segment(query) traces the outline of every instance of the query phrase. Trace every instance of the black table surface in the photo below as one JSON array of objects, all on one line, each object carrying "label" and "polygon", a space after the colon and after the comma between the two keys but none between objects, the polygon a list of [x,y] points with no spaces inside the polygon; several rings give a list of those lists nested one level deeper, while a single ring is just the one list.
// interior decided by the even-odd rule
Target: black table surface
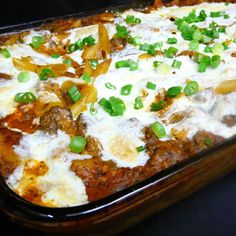
[{"label": "black table surface", "polygon": [[[177,236],[207,236],[211,235],[218,236],[236,236],[236,171],[229,175],[182,200],[152,217],[125,231],[120,235],[140,235]],[[10,0],[1,2],[0,13],[0,26],[4,26],[41,19],[48,17],[57,16],[73,13],[85,10],[94,9],[112,4],[128,2],[128,0],[89,0],[87,5],[85,0],[49,0],[25,1],[27,0],[15,1]],[[44,235],[41,233],[23,228],[12,223],[7,219],[0,215],[0,226],[1,234],[6,231],[8,235]]]}]

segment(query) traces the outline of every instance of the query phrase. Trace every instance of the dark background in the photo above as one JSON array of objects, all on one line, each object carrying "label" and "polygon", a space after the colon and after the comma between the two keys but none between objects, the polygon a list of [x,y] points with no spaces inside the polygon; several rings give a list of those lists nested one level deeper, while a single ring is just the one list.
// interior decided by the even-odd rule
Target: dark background
[{"label": "dark background", "polygon": [[[136,235],[181,236],[212,236],[236,236],[236,172],[231,174],[199,191],[152,217],[132,228],[122,233],[122,235]],[[132,2],[127,0],[58,0],[39,0],[29,1],[23,0],[19,1],[7,0],[1,3],[0,12],[0,26],[4,26],[41,19],[48,17],[58,16],[91,9],[95,9],[113,4]],[[0,224],[1,236],[4,231],[9,235],[42,235],[42,233],[27,230],[13,224],[0,215]]]}]

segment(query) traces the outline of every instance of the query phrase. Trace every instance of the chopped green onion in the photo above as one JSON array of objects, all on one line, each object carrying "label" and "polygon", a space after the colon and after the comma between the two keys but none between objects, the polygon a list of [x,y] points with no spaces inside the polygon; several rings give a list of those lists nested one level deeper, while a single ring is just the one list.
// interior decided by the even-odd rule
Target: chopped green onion
[{"label": "chopped green onion", "polygon": [[126,23],[129,24],[140,24],[141,23],[141,19],[137,18],[136,17],[132,15],[128,15],[126,18]]},{"label": "chopped green onion", "polygon": [[210,12],[210,17],[215,18],[223,16],[223,12],[219,11],[215,12]]},{"label": "chopped green onion", "polygon": [[191,42],[190,40],[189,47],[190,49],[194,51],[198,51],[199,47],[199,42],[196,40],[192,40]]},{"label": "chopped green onion", "polygon": [[17,77],[18,81],[21,83],[23,83],[29,81],[30,77],[30,76],[29,72],[20,72]]},{"label": "chopped green onion", "polygon": [[231,17],[227,14],[225,14],[224,17],[224,19],[229,19]]},{"label": "chopped green onion", "polygon": [[138,146],[140,147],[136,147],[137,152],[141,152],[145,150],[145,147],[143,146]]},{"label": "chopped green onion", "polygon": [[224,50],[227,50],[229,47],[229,43],[228,42],[224,42],[222,43]]},{"label": "chopped green onion", "polygon": [[94,39],[91,35],[86,37],[85,37],[82,42],[83,42],[83,45],[87,45],[90,46],[95,44],[95,37]]},{"label": "chopped green onion", "polygon": [[129,43],[135,45],[133,46],[137,46],[141,44],[141,42],[140,37],[136,36],[137,37],[129,37],[128,40]]},{"label": "chopped green onion", "polygon": [[72,138],[71,139],[69,144],[69,148],[71,152],[76,153],[80,153],[84,150],[87,143],[85,138],[81,136],[76,136]]},{"label": "chopped green onion", "polygon": [[112,85],[114,84],[109,83],[105,83],[105,87],[111,90],[116,90],[116,86]]},{"label": "chopped green onion", "polygon": [[194,39],[192,40],[197,40],[198,41],[202,40],[202,34],[200,30],[198,29],[196,29],[193,33],[192,38]]},{"label": "chopped green onion", "polygon": [[176,54],[178,50],[177,48],[173,47],[169,47],[169,48],[164,50],[164,55],[168,58],[173,58]]},{"label": "chopped green onion", "polygon": [[160,123],[157,121],[155,122],[152,124],[151,123],[151,128],[155,135],[159,138],[164,138],[166,136],[166,132],[164,126]]},{"label": "chopped green onion", "polygon": [[128,84],[122,87],[120,92],[122,96],[123,95],[125,96],[130,95],[132,89],[132,85],[130,84]]},{"label": "chopped green onion", "polygon": [[117,69],[122,68],[129,68],[130,71],[133,71],[138,69],[138,63],[137,63],[130,59],[126,60],[124,60],[116,62],[115,65],[115,66]]},{"label": "chopped green onion", "polygon": [[220,64],[221,57],[219,55],[216,55],[212,56],[212,57],[210,61],[210,64],[212,68],[217,68]]},{"label": "chopped green onion", "polygon": [[116,32],[117,30],[116,37],[119,38],[127,38],[129,35],[129,33],[126,27],[124,26],[122,26],[118,24],[116,27]]},{"label": "chopped green onion", "polygon": [[84,74],[79,78],[81,79],[88,83],[92,82],[91,81],[91,77],[87,74],[86,73]]},{"label": "chopped green onion", "polygon": [[233,44],[234,42],[236,45],[236,38],[234,38],[233,40]]},{"label": "chopped green onion", "polygon": [[172,38],[168,38],[167,41],[168,44],[176,44],[177,43],[177,39],[174,37]]},{"label": "chopped green onion", "polygon": [[48,68],[43,68],[45,69],[42,69],[41,73],[39,75],[40,80],[43,81],[44,81],[51,77],[55,77],[55,76],[52,70]]},{"label": "chopped green onion", "polygon": [[185,85],[184,92],[185,96],[190,96],[198,92],[199,88],[199,86],[197,82],[195,81],[189,81],[186,86]]},{"label": "chopped green onion", "polygon": [[63,62],[63,64],[70,66],[72,62],[70,59],[64,59]]},{"label": "chopped green onion", "polygon": [[172,67],[175,68],[180,69],[180,68],[182,64],[182,62],[174,59],[173,64],[172,62]]},{"label": "chopped green onion", "polygon": [[89,61],[89,62],[93,69],[96,69],[97,65],[99,64],[97,60],[93,59],[92,59],[90,60]]},{"label": "chopped green onion", "polygon": [[172,87],[167,90],[166,97],[172,98],[176,97],[181,93],[182,89],[182,87],[180,86],[176,86]]},{"label": "chopped green onion", "polygon": [[196,14],[196,10],[192,10],[192,12],[190,12],[188,16],[184,17],[183,20],[184,20],[188,23],[191,23],[205,21],[207,17],[207,16],[204,10],[201,10],[198,16]]},{"label": "chopped green onion", "polygon": [[94,116],[95,115],[97,114],[97,109],[95,107],[95,103],[92,103],[90,107],[90,114]]},{"label": "chopped green onion", "polygon": [[60,57],[60,55],[55,53],[56,54],[52,54],[51,57],[55,59]]},{"label": "chopped green onion", "polygon": [[158,102],[151,104],[151,111],[159,111],[163,109],[166,103],[164,100],[159,100]]},{"label": "chopped green onion", "polygon": [[218,55],[220,55],[224,50],[224,46],[220,43],[215,43],[213,47],[212,48],[212,53]]},{"label": "chopped green onion", "polygon": [[34,36],[32,39],[32,41],[30,45],[35,49],[38,49],[45,41],[44,37],[42,36]]},{"label": "chopped green onion", "polygon": [[168,64],[164,63],[161,63],[156,69],[157,73],[161,75],[166,75],[170,73],[171,72],[171,68]]},{"label": "chopped green onion", "polygon": [[106,112],[112,116],[122,116],[124,113],[126,109],[124,102],[119,98],[117,98],[113,96],[111,96],[108,100],[104,98],[101,99],[98,103],[98,104],[102,106],[105,112]]},{"label": "chopped green onion", "polygon": [[135,98],[134,108],[137,110],[143,108],[144,104],[143,106],[142,98],[139,96]]},{"label": "chopped green onion", "polygon": [[212,48],[208,46],[207,45],[204,49],[204,52],[208,53],[212,53]]},{"label": "chopped green onion", "polygon": [[205,62],[201,62],[199,63],[198,72],[202,72],[201,73],[206,71],[207,65]]},{"label": "chopped green onion", "polygon": [[81,99],[82,97],[82,95],[78,89],[76,85],[73,85],[67,92],[69,96],[74,103]]},{"label": "chopped green onion", "polygon": [[11,56],[11,55],[8,49],[6,48],[2,49],[1,47],[0,52],[0,53],[3,57],[8,58],[12,57]]},{"label": "chopped green onion", "polygon": [[147,82],[146,87],[151,90],[155,90],[156,88],[156,84],[155,84],[151,82]]},{"label": "chopped green onion", "polygon": [[162,63],[164,62],[158,61],[154,61],[153,63],[153,67],[156,68]]},{"label": "chopped green onion", "polygon": [[74,44],[70,44],[68,47],[68,52],[71,53],[75,52],[76,50],[76,45]]},{"label": "chopped green onion", "polygon": [[218,28],[218,32],[223,33],[225,33],[226,29],[226,26],[219,26]]},{"label": "chopped green onion", "polygon": [[212,139],[208,137],[207,137],[204,139],[204,143],[208,146],[210,146],[212,143]]},{"label": "chopped green onion", "polygon": [[141,44],[139,49],[143,51],[145,51],[149,54],[154,56],[156,55],[156,51],[158,50],[162,50],[161,49],[163,45],[163,43],[161,42],[156,42],[158,43],[149,44],[147,43]]},{"label": "chopped green onion", "polygon": [[84,48],[84,43],[82,39],[80,39],[76,41],[74,45],[75,45],[74,49],[72,50],[83,50]]},{"label": "chopped green onion", "polygon": [[17,93],[14,98],[14,101],[19,103],[23,103],[26,104],[31,103],[36,100],[36,96],[31,92],[26,92],[24,93]]}]

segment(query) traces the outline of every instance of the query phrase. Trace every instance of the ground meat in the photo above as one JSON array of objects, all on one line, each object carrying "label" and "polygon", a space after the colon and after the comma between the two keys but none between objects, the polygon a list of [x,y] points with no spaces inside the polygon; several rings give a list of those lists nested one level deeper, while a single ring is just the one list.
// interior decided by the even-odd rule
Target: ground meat
[{"label": "ground meat", "polygon": [[98,157],[82,160],[73,160],[70,169],[73,171],[81,178],[86,186],[86,191],[88,195],[89,201],[94,201],[102,198],[125,188],[132,185],[140,180],[141,175],[142,171],[142,167],[137,167],[132,169],[126,168],[117,168],[114,162],[110,161],[103,161]]},{"label": "ground meat", "polygon": [[127,40],[125,39],[112,38],[110,41],[111,47],[111,51],[114,52],[119,51],[125,48],[127,43]]},{"label": "ground meat", "polygon": [[193,145],[194,145],[197,152],[201,151],[220,142],[224,140],[225,139],[221,136],[213,134],[213,133],[202,130],[203,131],[198,131],[193,137]]},{"label": "ground meat", "polygon": [[236,125],[236,115],[230,114],[232,115],[225,115],[222,120],[222,123],[226,124],[228,127],[232,127]]},{"label": "ground meat", "polygon": [[65,131],[67,133],[72,135],[76,133],[77,128],[75,122],[73,121],[73,117],[71,112],[69,109],[61,108],[57,106],[55,107],[53,107],[41,117],[40,118],[40,129],[47,132],[51,134],[56,134],[58,129]]},{"label": "ground meat", "polygon": [[86,137],[87,145],[86,143],[85,153],[90,155],[94,157],[100,157],[101,155],[102,146],[100,142],[95,138],[91,136],[87,136],[89,137]]},{"label": "ground meat", "polygon": [[145,171],[147,176],[153,175],[154,174],[160,171],[185,159],[193,154],[194,154],[195,150],[193,146],[189,140],[188,139],[180,140],[171,140],[163,141],[159,140],[153,132],[150,127],[146,127],[145,129],[144,127],[144,142],[146,143],[145,147],[148,154],[149,154],[150,158],[148,161],[144,170]]},{"label": "ground meat", "polygon": [[76,135],[80,136],[84,136],[85,134],[85,130],[86,132],[87,125],[85,121],[82,112],[77,118],[75,122],[77,127],[76,134]]}]

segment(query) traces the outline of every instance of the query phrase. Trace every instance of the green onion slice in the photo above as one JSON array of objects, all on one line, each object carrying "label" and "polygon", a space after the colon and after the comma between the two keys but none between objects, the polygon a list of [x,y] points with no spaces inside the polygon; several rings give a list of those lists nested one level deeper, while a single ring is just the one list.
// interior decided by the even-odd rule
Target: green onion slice
[{"label": "green onion slice", "polygon": [[137,152],[141,152],[145,150],[145,147],[143,146],[139,146],[137,147],[136,148]]},{"label": "green onion slice", "polygon": [[109,83],[105,83],[105,87],[111,90],[116,90],[116,86],[112,85],[114,84]]},{"label": "green onion slice", "polygon": [[155,90],[156,88],[156,84],[155,84],[151,82],[147,82],[146,87],[151,90]]},{"label": "green onion slice", "polygon": [[178,94],[179,96],[182,90],[182,87],[180,86],[175,86],[173,87],[172,87],[167,90],[166,97],[173,98],[178,96]]},{"label": "green onion slice", "polygon": [[168,38],[167,41],[168,44],[176,44],[177,43],[177,39],[174,37],[172,38]]},{"label": "green onion slice", "polygon": [[80,153],[84,150],[87,143],[85,138],[81,136],[76,136],[72,138],[71,139],[69,144],[69,148],[71,152],[76,153]]},{"label": "green onion slice", "polygon": [[95,107],[95,103],[92,103],[90,107],[90,114],[94,116],[95,115],[97,114],[97,109]]},{"label": "green onion slice", "polygon": [[30,45],[35,49],[38,49],[45,41],[44,37],[42,36],[34,36],[32,39],[32,41]]},{"label": "green onion slice", "polygon": [[81,79],[88,83],[92,82],[91,81],[91,77],[87,74],[86,73],[84,74],[79,78]]},{"label": "green onion slice", "polygon": [[186,86],[185,85],[184,92],[185,96],[190,96],[197,93],[199,89],[199,86],[197,82],[195,81],[189,81]]},{"label": "green onion slice", "polygon": [[180,69],[180,68],[182,64],[182,62],[174,59],[173,64],[172,62],[172,67],[175,68]]},{"label": "green onion slice", "polygon": [[76,85],[73,85],[67,92],[69,96],[74,103],[81,99],[82,97],[82,95],[78,89]]},{"label": "green onion slice", "polygon": [[14,98],[14,101],[19,103],[23,103],[26,104],[31,103],[36,100],[36,96],[31,92],[26,92],[24,93],[17,93]]},{"label": "green onion slice", "polygon": [[39,75],[40,80],[43,81],[44,81],[51,77],[55,77],[55,76],[54,72],[50,69],[49,68],[45,68],[43,69],[42,69],[41,73]]},{"label": "green onion slice", "polygon": [[51,55],[51,57],[55,59],[60,57],[60,54],[55,54],[57,53]]},{"label": "green onion slice", "polygon": [[140,18],[136,18],[136,17],[132,15],[128,15],[126,18],[126,23],[129,24],[140,24],[141,23],[141,19]]},{"label": "green onion slice", "polygon": [[166,136],[166,132],[164,126],[160,123],[157,121],[155,122],[152,124],[151,123],[151,128],[155,135],[159,138],[164,138]]},{"label": "green onion slice", "polygon": [[28,81],[29,81],[30,77],[30,76],[29,72],[20,72],[17,77],[17,78],[20,83],[24,83]]},{"label": "green onion slice", "polygon": [[151,104],[151,111],[159,111],[163,109],[166,103],[164,100],[159,100],[158,102]]},{"label": "green onion slice", "polygon": [[142,98],[139,96],[135,98],[134,108],[137,110],[143,108],[144,104],[143,106]]},{"label": "green onion slice", "polygon": [[131,91],[133,86],[130,84],[128,84],[122,87],[120,92],[122,96],[123,95],[125,96],[130,95]]},{"label": "green onion slice", "polygon": [[129,68],[130,71],[133,71],[138,69],[138,63],[130,59],[126,60],[124,60],[116,62],[115,65],[115,66],[117,69],[122,68]]},{"label": "green onion slice", "polygon": [[11,56],[11,55],[8,49],[6,48],[2,48],[4,49],[0,49],[0,53],[3,57],[8,58],[12,57]]}]

